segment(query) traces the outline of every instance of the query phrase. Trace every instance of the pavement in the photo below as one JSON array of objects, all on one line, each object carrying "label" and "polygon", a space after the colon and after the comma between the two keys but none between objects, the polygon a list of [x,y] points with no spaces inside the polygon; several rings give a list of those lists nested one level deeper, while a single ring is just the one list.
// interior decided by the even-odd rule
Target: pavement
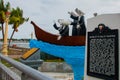
[{"label": "pavement", "polygon": [[55,78],[57,80],[73,80],[73,73],[64,73],[52,72],[43,72],[43,74],[47,75],[47,76]]},{"label": "pavement", "polygon": [[[74,77],[73,73],[69,73],[61,72],[41,72],[44,74],[55,79],[56,80],[74,80],[73,77]],[[9,68],[14,72],[18,74],[17,75],[21,76],[21,71],[20,71],[13,67]]]}]

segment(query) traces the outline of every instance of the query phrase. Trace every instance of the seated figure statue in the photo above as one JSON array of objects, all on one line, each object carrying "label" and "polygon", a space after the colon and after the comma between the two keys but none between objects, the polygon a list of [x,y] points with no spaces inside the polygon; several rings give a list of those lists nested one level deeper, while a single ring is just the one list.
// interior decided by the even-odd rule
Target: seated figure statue
[{"label": "seated figure statue", "polygon": [[71,22],[66,20],[66,21],[63,19],[58,19],[58,23],[61,25],[59,26],[58,27],[56,23],[54,23],[53,27],[57,30],[59,31],[59,35],[57,39],[58,40],[60,40],[62,36],[69,36],[69,25]]}]

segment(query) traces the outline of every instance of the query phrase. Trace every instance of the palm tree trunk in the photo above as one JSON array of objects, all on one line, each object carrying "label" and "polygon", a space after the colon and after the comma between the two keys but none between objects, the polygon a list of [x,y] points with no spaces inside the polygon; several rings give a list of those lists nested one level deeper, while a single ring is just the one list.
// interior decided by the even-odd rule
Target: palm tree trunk
[{"label": "palm tree trunk", "polygon": [[15,32],[15,29],[14,29],[9,40],[8,49],[9,51],[10,43]]},{"label": "palm tree trunk", "polygon": [[4,28],[3,24],[5,23],[0,24],[2,25],[2,29],[3,41],[4,39]]}]

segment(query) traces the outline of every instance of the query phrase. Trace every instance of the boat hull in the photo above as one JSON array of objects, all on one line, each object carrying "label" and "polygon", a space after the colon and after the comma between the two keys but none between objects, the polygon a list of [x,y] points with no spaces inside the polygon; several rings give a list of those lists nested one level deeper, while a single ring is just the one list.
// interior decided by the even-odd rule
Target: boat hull
[{"label": "boat hull", "polygon": [[87,38],[83,35],[84,36],[64,36],[59,40],[57,40],[58,36],[59,35],[55,35],[50,33],[43,30],[32,21],[31,22],[31,23],[34,27],[35,33],[35,37],[36,35],[37,40],[41,40],[45,42],[47,42],[53,44],[59,45],[72,46],[84,46],[85,44],[85,38]]}]

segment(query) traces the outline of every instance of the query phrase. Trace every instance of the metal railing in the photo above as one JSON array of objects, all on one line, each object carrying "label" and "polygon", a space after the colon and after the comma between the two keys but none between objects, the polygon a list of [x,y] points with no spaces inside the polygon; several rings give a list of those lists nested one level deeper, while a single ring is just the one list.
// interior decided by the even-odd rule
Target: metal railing
[{"label": "metal railing", "polygon": [[0,80],[21,80],[21,78],[15,73],[8,68],[4,65],[0,63]]},{"label": "metal railing", "polygon": [[[1,54],[0,55],[0,59],[3,60],[4,60],[11,65],[22,72],[23,74],[28,75],[26,76],[31,78],[31,80],[54,80],[56,79],[47,76],[42,73],[41,72],[34,69],[28,66],[26,66],[26,65],[12,59],[8,57]],[[2,64],[0,64],[0,71],[3,71],[1,72],[0,72],[0,76],[1,80],[3,79],[4,80],[26,80],[22,78],[22,75],[21,78],[12,72],[13,71],[7,70],[9,69]],[[10,75],[13,74],[12,76]]]}]

